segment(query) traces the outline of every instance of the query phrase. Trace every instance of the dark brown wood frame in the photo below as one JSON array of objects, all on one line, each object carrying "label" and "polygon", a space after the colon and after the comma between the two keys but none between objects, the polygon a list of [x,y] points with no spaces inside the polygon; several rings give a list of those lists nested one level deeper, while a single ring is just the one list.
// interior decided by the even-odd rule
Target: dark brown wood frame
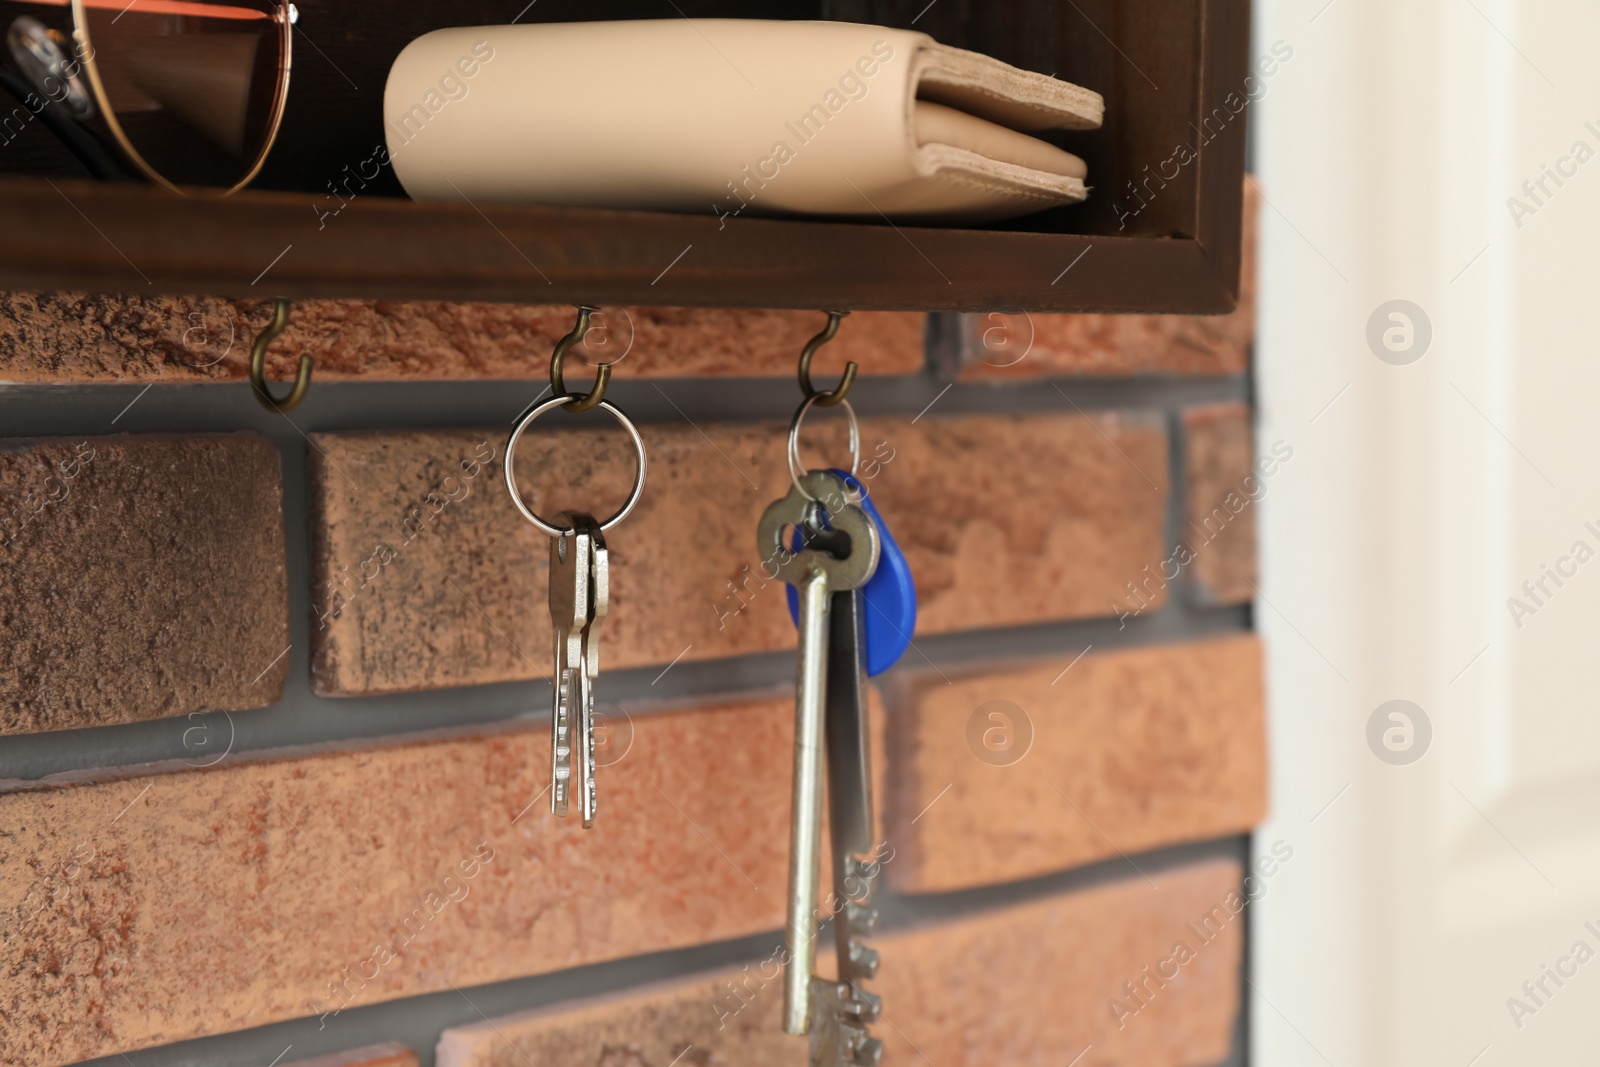
[{"label": "dark brown wood frame", "polygon": [[0,178],[0,287],[111,292],[523,302],[878,309],[977,310],[996,308],[1098,312],[1223,313],[1236,306],[1246,118],[1207,125],[1207,117],[1231,97],[1242,97],[1249,68],[1249,0],[1106,0],[1123,59],[1142,41],[1145,65],[1109,71],[1108,126],[1090,159],[1105,184],[1095,195],[1112,199],[1155,165],[1185,126],[1196,131],[1194,160],[1163,191],[1165,199],[1127,233],[1114,231],[1104,203],[1096,217],[1051,212],[1044,225],[1111,232],[1032,232],[1017,228],[982,230],[786,219],[735,218],[488,204],[423,204],[395,198],[359,196],[331,218],[312,209],[305,193],[249,191],[227,199],[175,197],[150,187],[22,177]]}]

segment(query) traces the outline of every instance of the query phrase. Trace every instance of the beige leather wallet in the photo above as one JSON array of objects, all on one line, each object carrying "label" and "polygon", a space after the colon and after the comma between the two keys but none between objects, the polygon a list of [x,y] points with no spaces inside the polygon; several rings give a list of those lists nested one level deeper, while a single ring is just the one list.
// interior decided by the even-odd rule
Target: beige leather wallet
[{"label": "beige leather wallet", "polygon": [[1086,198],[1084,161],[1029,134],[1048,129],[1098,128],[1104,101],[1093,91],[939,43],[918,32],[851,23],[681,19],[455,28],[432,32],[407,45],[390,70],[384,104],[389,157],[406,191],[416,199],[509,201],[739,215],[797,213],[953,222],[996,220]]}]

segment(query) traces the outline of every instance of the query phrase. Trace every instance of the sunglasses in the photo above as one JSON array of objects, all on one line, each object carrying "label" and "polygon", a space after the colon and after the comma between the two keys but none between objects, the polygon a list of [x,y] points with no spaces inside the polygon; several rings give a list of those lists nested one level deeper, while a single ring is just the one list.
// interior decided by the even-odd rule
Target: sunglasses
[{"label": "sunglasses", "polygon": [[144,177],[174,192],[198,185],[236,192],[259,173],[281,123],[290,72],[291,26],[298,15],[288,0],[0,0],[0,26],[6,31],[6,62],[0,62],[0,86],[31,113],[26,119],[15,110],[4,121],[41,119],[93,174],[110,180]]}]

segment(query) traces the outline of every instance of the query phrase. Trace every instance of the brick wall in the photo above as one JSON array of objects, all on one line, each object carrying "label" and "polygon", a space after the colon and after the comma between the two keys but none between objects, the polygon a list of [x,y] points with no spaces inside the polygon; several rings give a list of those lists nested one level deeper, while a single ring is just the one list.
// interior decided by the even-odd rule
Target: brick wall
[{"label": "brick wall", "polygon": [[[535,394],[570,309],[320,301],[303,306],[273,357],[282,376],[303,348],[320,361],[311,399],[287,417],[262,411],[240,379],[260,303],[13,292],[0,297],[1,377],[0,501],[0,1063],[540,1065],[803,1064],[805,1043],[778,1033],[776,963],[784,910],[794,637],[780,587],[751,579],[759,510],[788,486],[781,452],[795,357],[820,313],[612,310],[605,355],[625,350],[611,396],[641,421],[652,463],[640,509],[611,535],[613,603],[603,642],[601,820],[589,833],[548,815],[546,542],[505,499],[500,464],[509,421]],[[1274,871],[1246,869],[1246,833],[1263,816],[1265,780],[1260,650],[1251,630],[1255,504],[1292,451],[1253,448],[1247,370],[1252,306],[1225,318],[856,314],[817,361],[821,381],[855,358],[871,489],[915,570],[922,610],[915,647],[872,690],[882,831],[892,846],[879,939],[887,1063],[1193,1066],[1238,1062],[1246,908]],[[615,502],[631,470],[626,442],[603,423],[559,416],[519,454],[519,474],[552,506]],[[807,454],[837,456],[838,426],[819,417]],[[984,741],[1000,723],[1014,734],[1009,750]]]}]

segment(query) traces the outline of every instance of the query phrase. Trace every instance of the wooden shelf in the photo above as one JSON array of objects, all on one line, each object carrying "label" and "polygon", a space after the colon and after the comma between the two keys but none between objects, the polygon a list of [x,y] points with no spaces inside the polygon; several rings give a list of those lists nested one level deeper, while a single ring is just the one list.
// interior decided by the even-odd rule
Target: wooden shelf
[{"label": "wooden shelf", "polygon": [[441,205],[392,200],[356,201],[320,229],[304,195],[253,192],[222,200],[183,200],[147,187],[11,179],[0,182],[0,285],[12,288],[65,288],[104,292],[528,302],[833,308],[1003,308],[1216,313],[1233,307],[1231,284],[1196,241],[1033,234],[749,219],[729,220],[723,229],[713,217],[490,205]]},{"label": "wooden shelf", "polygon": [[[420,204],[399,197],[388,174],[331,217],[325,182],[382,137],[378,110],[388,65],[407,41],[435,26],[494,22],[505,15],[478,2],[427,0],[397,7],[304,0],[303,22],[327,60],[298,51],[290,110],[261,189],[226,198],[179,198],[149,187],[90,182],[65,176],[41,125],[8,146],[0,179],[0,286],[109,292],[625,304],[883,309],[1011,309],[1159,313],[1223,313],[1237,303],[1245,115],[1227,113],[1223,101],[1244,91],[1248,59],[1249,0],[1016,0],[1000,6],[936,5],[915,25],[940,39],[1091,86],[1108,98],[1105,129],[1062,136],[1061,143],[1087,158],[1095,191],[1085,205],[1040,213],[998,229],[975,230],[787,219],[737,218],[490,204]],[[830,17],[909,26],[926,0],[836,0],[815,5],[712,2],[688,5],[695,16]],[[549,2],[530,9],[528,19],[641,17],[647,4]],[[1196,154],[1133,216],[1128,183],[1145,180],[1183,142]]]}]

